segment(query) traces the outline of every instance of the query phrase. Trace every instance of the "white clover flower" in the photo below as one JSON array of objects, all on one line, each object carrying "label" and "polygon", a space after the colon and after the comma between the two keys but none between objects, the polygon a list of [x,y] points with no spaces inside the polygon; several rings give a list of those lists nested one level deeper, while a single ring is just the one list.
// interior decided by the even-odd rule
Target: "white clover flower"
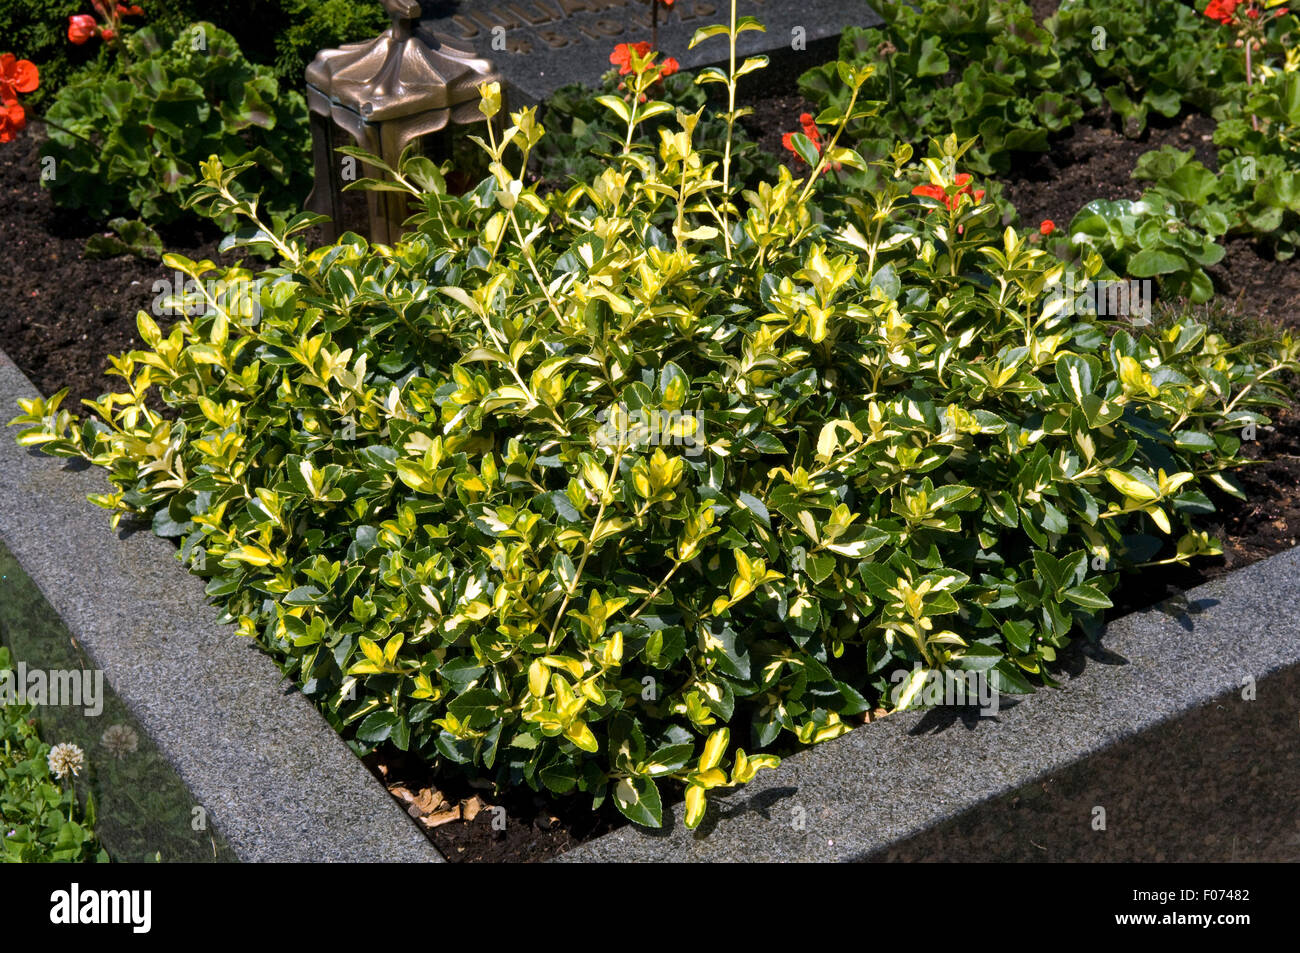
[{"label": "white clover flower", "polygon": [[138,735],[130,726],[119,724],[108,727],[101,736],[101,743],[112,757],[120,759],[135,752],[138,747]]},{"label": "white clover flower", "polygon": [[49,768],[57,780],[63,780],[69,775],[76,777],[84,765],[84,751],[74,744],[68,743],[60,743],[53,746],[48,757]]}]

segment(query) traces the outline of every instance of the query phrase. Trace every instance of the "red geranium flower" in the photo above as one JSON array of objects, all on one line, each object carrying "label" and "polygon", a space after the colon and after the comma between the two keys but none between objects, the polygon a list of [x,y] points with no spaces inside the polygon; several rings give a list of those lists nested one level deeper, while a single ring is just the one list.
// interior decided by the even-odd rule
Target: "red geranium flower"
[{"label": "red geranium flower", "polygon": [[13,53],[0,54],[0,143],[10,142],[26,126],[26,112],[18,102],[17,94],[31,92],[39,86],[39,71],[31,61],[18,59]]},{"label": "red geranium flower", "polygon": [[911,195],[925,197],[942,202],[948,209],[953,210],[957,208],[963,195],[971,196],[976,203],[982,202],[986,190],[975,190],[972,195],[971,185],[972,177],[969,173],[959,173],[955,178],[955,191],[950,195],[944,187],[931,183],[922,184],[913,188]]},{"label": "red geranium flower", "polygon": [[806,136],[815,142],[820,142],[820,133],[813,116],[809,113],[805,112],[800,115],[799,120],[803,131]]},{"label": "red geranium flower", "polygon": [[84,44],[99,32],[94,18],[90,15],[81,14],[69,16],[68,38],[71,42],[78,45]]},{"label": "red geranium flower", "polygon": [[667,57],[660,66],[660,78],[669,76],[679,71],[680,67],[678,61],[672,57]]},{"label": "red geranium flower", "polygon": [[616,45],[610,56],[610,63],[620,66],[619,75],[625,75],[633,71],[632,60],[634,52],[638,59],[642,60],[649,55],[651,48],[650,43],[644,41],[634,44],[621,43]]},{"label": "red geranium flower", "polygon": [[1053,233],[1056,227],[1054,222],[1050,219],[1046,219],[1041,222],[1039,230],[1040,234],[1044,236],[1047,236]]},{"label": "red geranium flower", "polygon": [[15,99],[0,103],[0,143],[7,143],[14,139],[26,124],[25,110]]},{"label": "red geranium flower", "polygon": [[[799,118],[802,134],[810,140],[819,155],[823,152],[824,146],[820,133],[813,116],[806,112],[801,114]],[[785,133],[782,138],[783,146],[801,161],[805,161],[795,147],[793,140],[794,133]],[[819,170],[819,174],[824,173],[832,167],[837,171],[842,170],[842,163],[824,163]]]},{"label": "red geranium flower", "polygon": [[16,93],[26,93],[34,91],[39,85],[39,70],[30,60],[18,60],[13,53],[0,54],[0,100],[7,102],[13,101]]},{"label": "red geranium flower", "polygon": [[1204,15],[1223,24],[1230,24],[1240,0],[1211,0],[1204,11]]}]

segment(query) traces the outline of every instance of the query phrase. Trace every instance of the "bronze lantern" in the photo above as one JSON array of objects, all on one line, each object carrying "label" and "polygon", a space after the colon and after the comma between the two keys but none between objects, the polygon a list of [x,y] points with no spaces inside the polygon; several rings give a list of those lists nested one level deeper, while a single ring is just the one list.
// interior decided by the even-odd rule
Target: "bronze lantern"
[{"label": "bronze lantern", "polygon": [[[314,186],[306,208],[331,217],[326,238],[335,240],[348,223],[342,189],[345,184],[343,169],[333,149],[336,136],[350,140],[394,167],[407,145],[437,133],[432,149],[435,159],[450,155],[449,137],[452,126],[485,122],[479,107],[479,85],[502,80],[492,64],[435,36],[427,40],[415,33],[422,9],[419,0],[382,0],[392,19],[392,26],[378,38],[320,52],[305,71],[313,140]],[[369,238],[388,245],[396,242],[407,214],[407,196],[400,193],[367,191]],[[367,174],[383,177],[377,169]]]}]

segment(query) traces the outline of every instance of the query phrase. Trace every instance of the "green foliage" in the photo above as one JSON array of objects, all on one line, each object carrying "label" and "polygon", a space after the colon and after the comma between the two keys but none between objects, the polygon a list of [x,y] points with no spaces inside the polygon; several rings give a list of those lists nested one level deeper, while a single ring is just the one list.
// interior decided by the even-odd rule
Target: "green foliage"
[{"label": "green foliage", "polygon": [[1300,71],[1274,73],[1255,84],[1242,106],[1227,112],[1215,130],[1215,142],[1219,147],[1218,161],[1223,172],[1217,195],[1233,209],[1232,230],[1264,239],[1272,244],[1279,259],[1292,258],[1300,244]]},{"label": "green foliage", "polygon": [[[93,800],[88,804],[86,816],[81,816],[74,787],[69,783],[63,785],[52,777],[47,760],[51,747],[38,738],[30,705],[0,704],[0,862],[64,862],[107,861],[107,854],[97,847],[94,835]],[[8,648],[0,646],[0,673],[12,669]]]},{"label": "green foliage", "polygon": [[198,178],[197,164],[212,153],[231,163],[256,161],[268,172],[267,199],[274,209],[298,204],[307,192],[309,163],[305,99],[295,91],[283,90],[269,72],[246,61],[232,37],[209,23],[200,23],[177,35],[164,37],[149,27],[126,36],[127,56],[118,60],[111,75],[90,76],[63,87],[47,114],[62,129],[51,126],[45,154],[55,159],[56,176],[45,182],[57,204],[85,210],[96,219],[132,215],[152,224],[172,221],[182,214],[182,200]]},{"label": "green foliage", "polygon": [[1228,208],[1212,200],[1219,178],[1190,156],[1168,148],[1143,155],[1133,176],[1156,182],[1139,200],[1094,200],[1083,207],[1070,223],[1070,238],[1075,244],[1098,252],[1114,275],[1135,278],[1159,278],[1163,293],[1170,296],[1185,296],[1195,303],[1204,303],[1214,295],[1213,283],[1204,269],[1221,261],[1226,250],[1216,242],[1229,228]]},{"label": "green foliage", "polygon": [[[546,102],[542,119],[547,123],[548,133],[535,150],[536,171],[546,185],[566,188],[576,181],[593,181],[608,164],[608,156],[621,150],[626,130],[588,88],[574,84],[559,88]],[[737,127],[733,143],[734,169],[740,182],[753,182],[757,177],[771,178],[775,173],[776,161]],[[657,97],[678,109],[693,113],[706,105],[705,91],[694,82],[694,74],[679,72],[665,78]],[[696,133],[700,153],[720,160],[727,133],[726,120],[711,106],[706,108]],[[638,144],[652,144],[657,138],[659,129],[671,126],[666,114],[649,120],[638,127]],[[604,77],[601,93],[620,96],[618,73],[612,71]]]},{"label": "green foliage", "polygon": [[[1124,203],[1125,212],[1117,218],[1105,218],[1116,210],[1116,203],[1092,203],[1075,220],[1071,232],[1082,230],[1112,265],[1139,249],[1160,249],[1180,257],[1174,287],[1186,294],[1189,282],[1199,288],[1193,299],[1206,301],[1212,289],[1199,267],[1218,261],[1224,252],[1210,243],[1224,235],[1240,235],[1269,242],[1280,260],[1292,257],[1300,240],[1300,72],[1275,72],[1259,81],[1244,102],[1230,110],[1215,130],[1220,172],[1216,174],[1194,159],[1192,150],[1181,151],[1169,146],[1142,155],[1133,176],[1153,184],[1142,200],[1147,210],[1140,212],[1134,203]],[[1144,218],[1146,231],[1133,230],[1138,218]],[[1150,222],[1164,221],[1163,231]]]},{"label": "green foliage", "polygon": [[1222,103],[1234,84],[1245,80],[1240,56],[1227,47],[1232,36],[1187,4],[1157,0],[1063,0],[1057,13],[1044,25],[1055,34],[1062,59],[1076,64],[1088,81],[1079,91],[1088,105],[1100,105],[1102,95],[1120,117],[1126,135],[1140,136],[1152,112],[1171,119],[1188,103],[1208,113]]},{"label": "green foliage", "polygon": [[379,35],[391,24],[382,4],[375,2],[358,3],[354,0],[279,0],[265,5],[271,8],[261,15],[276,22],[269,24],[267,36],[275,38],[274,67],[277,78],[289,88],[301,88],[306,67],[321,49],[336,48],[343,43],[370,39]]},{"label": "green foliage", "polygon": [[[939,198],[914,198],[910,147],[894,150],[870,191],[825,196],[784,168],[731,202],[728,171],[694,146],[702,113],[678,111],[652,148],[638,144],[640,124],[675,112],[634,76],[631,97],[601,100],[624,124],[623,147],[593,179],[543,196],[523,178],[544,130],[528,109],[483,143],[492,174],[466,195],[448,194],[441,169],[416,156],[367,186],[407,191],[420,210],[396,246],[370,246],[355,234],[313,250],[296,237],[313,217],[272,228],[234,190],[238,169],[209,161],[195,203],[251,222],[233,244],[274,250],[281,264],[253,275],[169,256],[165,262],[199,280],[230,279],[201,315],[181,316],[165,336],[143,311],[137,319],[145,347],[112,360],[125,385],[77,420],[54,398],[22,401],[20,443],[105,465],[114,488],[92,501],[179,540],[180,558],[208,580],[207,592],[363,747],[384,742],[512,784],[607,798],[637,824],[661,824],[664,781],[685,786],[688,826],[702,821],[707,790],[749,780],[778,744],[833,739],[873,706],[908,704],[889,695],[894,672],[977,672],[1003,693],[1032,691],[1079,628],[1095,626],[1119,568],[1217,551],[1192,520],[1212,509],[1207,484],[1240,494],[1225,471],[1242,463],[1237,432],[1282,400],[1278,376],[1297,365],[1295,341],[1233,346],[1186,318],[1151,331],[1068,312],[1053,294],[1065,267],[1028,237],[998,225],[994,208],[956,180],[968,144],[949,136],[920,167]],[[864,158],[839,144],[872,71],[841,66],[849,94],[820,118],[832,128],[817,160],[862,170]],[[704,80],[733,84],[751,62]],[[500,91],[486,88],[484,114],[500,111]]]},{"label": "green foliage", "polygon": [[92,236],[86,241],[85,254],[89,259],[109,258],[125,254],[130,254],[140,258],[156,260],[161,259],[163,252],[162,238],[144,222],[119,218],[110,219],[108,223],[110,231]]},{"label": "green foliage", "polygon": [[[1008,171],[1013,152],[1046,152],[1049,133],[1067,128],[1082,115],[1077,90],[1087,85],[1089,77],[1075,62],[1062,60],[1051,34],[1038,26],[1024,2],[921,0],[915,7],[901,0],[883,0],[872,5],[887,23],[880,29],[847,28],[841,38],[840,60],[857,65],[875,65],[875,74],[864,91],[865,98],[883,103],[877,114],[851,122],[847,134],[865,156],[885,156],[897,141],[918,143],[953,131],[962,140],[979,136],[980,142],[967,158],[968,167],[981,174]],[[810,69],[798,81],[804,95],[821,106],[843,106],[847,93],[837,74],[836,62]]]},{"label": "green foliage", "polygon": [[[173,0],[167,3],[145,3],[145,17],[125,20],[129,28],[152,24],[161,34],[172,35],[183,31],[196,21],[209,21],[235,36],[250,61],[271,67],[275,78],[287,89],[298,91],[303,87],[305,68],[319,50],[377,36],[390,22],[380,2],[348,0]],[[6,49],[37,63],[42,73],[42,86],[30,100],[37,105],[87,67],[92,75],[110,70],[113,58],[99,40],[78,47],[67,39],[68,16],[93,13],[89,0],[19,0],[0,4],[0,37],[5,37]]]},{"label": "green foliage", "polygon": [[[961,138],[981,138],[969,161],[970,168],[984,174],[1009,171],[1011,153],[1046,151],[1049,135],[1069,127],[1086,108],[1109,104],[1127,135],[1140,136],[1153,113],[1172,119],[1188,105],[1217,116],[1245,100],[1247,93],[1242,53],[1231,46],[1233,35],[1185,4],[1163,0],[1063,0],[1058,11],[1039,28],[1024,0],[922,0],[914,6],[901,0],[884,0],[875,6],[887,23],[881,29],[847,29],[841,39],[840,60],[877,66],[877,74],[865,95],[884,104],[879,114],[850,125],[849,136],[866,155],[884,155],[895,139],[916,143],[951,130]],[[833,63],[811,69],[799,80],[802,93],[821,106],[838,102],[844,95]],[[1290,15],[1264,23],[1265,44],[1257,59],[1282,56],[1296,40],[1297,19]]]},{"label": "green foliage", "polygon": [[162,9],[147,8],[148,19],[173,32],[179,32],[198,20],[210,21],[234,35],[251,61],[271,67],[277,80],[287,89],[302,90],[305,68],[320,49],[339,47],[342,43],[374,38],[390,25],[389,17],[378,0],[194,0],[176,0]]}]

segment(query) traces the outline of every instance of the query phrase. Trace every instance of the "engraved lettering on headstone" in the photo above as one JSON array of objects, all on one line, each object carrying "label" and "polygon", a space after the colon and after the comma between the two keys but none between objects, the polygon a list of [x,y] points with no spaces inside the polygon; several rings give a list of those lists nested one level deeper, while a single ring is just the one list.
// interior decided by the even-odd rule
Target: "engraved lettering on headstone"
[{"label": "engraved lettering on headstone", "polygon": [[520,4],[512,3],[508,6],[516,15],[534,26],[542,25],[551,21],[555,18],[543,11],[539,12],[530,4]]}]

